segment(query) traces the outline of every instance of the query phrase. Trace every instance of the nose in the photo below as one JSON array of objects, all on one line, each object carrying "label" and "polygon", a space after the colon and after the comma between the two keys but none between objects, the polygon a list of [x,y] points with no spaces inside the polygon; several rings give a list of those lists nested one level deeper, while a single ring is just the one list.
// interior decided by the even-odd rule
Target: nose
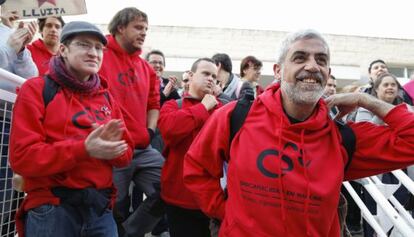
[{"label": "nose", "polygon": [[100,54],[102,52],[94,47],[92,47],[87,50],[88,55],[94,57],[98,57]]},{"label": "nose", "polygon": [[318,72],[319,70],[319,68],[317,63],[315,59],[314,58],[310,58],[312,59],[307,60],[307,62],[304,69],[310,72]]}]

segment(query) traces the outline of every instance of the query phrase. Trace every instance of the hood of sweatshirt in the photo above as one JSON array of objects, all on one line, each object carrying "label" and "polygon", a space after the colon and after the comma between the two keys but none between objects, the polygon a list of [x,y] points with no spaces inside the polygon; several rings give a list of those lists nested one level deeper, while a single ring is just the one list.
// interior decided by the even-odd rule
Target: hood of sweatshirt
[{"label": "hood of sweatshirt", "polygon": [[112,49],[114,52],[118,57],[119,58],[126,58],[135,59],[138,57],[140,57],[140,55],[142,52],[142,50],[138,50],[131,54],[128,54],[118,43],[114,37],[115,36],[109,35],[107,37],[108,42],[106,46],[108,48]]},{"label": "hood of sweatshirt", "polygon": [[42,52],[50,55],[50,56],[54,56],[53,55],[46,47],[42,39],[39,39],[37,40],[32,43],[32,46],[36,48],[37,50],[42,51]]}]

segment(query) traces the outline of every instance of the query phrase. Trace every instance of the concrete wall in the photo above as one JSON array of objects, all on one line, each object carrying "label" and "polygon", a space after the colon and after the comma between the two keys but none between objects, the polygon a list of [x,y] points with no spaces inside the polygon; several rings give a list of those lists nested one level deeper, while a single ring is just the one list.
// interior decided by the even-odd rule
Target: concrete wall
[{"label": "concrete wall", "polygon": [[[194,60],[200,57],[210,57],[214,54],[220,52],[224,52],[230,55],[233,61],[233,72],[239,73],[239,67],[241,59],[248,55],[253,55],[262,60],[264,64],[262,72],[266,82],[272,80],[273,73],[272,68],[280,43],[288,32],[256,30],[228,29],[224,28],[202,28],[175,26],[156,26],[152,25],[149,28],[145,44],[144,53],[152,49],[160,49],[166,54],[166,71],[178,75],[183,71],[188,69]],[[335,35],[324,35],[330,46],[331,52],[331,60],[332,72],[339,80],[340,86],[362,79],[362,81],[367,80],[367,69],[368,65],[372,60],[380,58],[387,62],[391,66],[403,66],[414,67],[414,40],[381,38],[355,36]],[[100,26],[104,29],[107,26]]]}]

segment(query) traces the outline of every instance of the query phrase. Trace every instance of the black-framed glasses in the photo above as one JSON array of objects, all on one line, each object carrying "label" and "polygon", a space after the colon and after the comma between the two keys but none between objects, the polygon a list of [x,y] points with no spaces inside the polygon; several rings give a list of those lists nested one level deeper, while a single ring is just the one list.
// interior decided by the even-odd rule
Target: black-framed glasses
[{"label": "black-framed glasses", "polygon": [[71,43],[71,44],[80,49],[89,52],[93,47],[98,53],[102,53],[105,48],[106,47],[102,44],[93,44],[88,42],[76,41],[74,42]]}]

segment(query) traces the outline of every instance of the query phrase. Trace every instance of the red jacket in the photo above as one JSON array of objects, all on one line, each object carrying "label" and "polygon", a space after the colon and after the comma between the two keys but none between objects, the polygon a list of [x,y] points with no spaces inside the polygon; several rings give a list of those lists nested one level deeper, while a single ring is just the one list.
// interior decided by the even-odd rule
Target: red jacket
[{"label": "red jacket", "polygon": [[[192,191],[200,207],[206,214],[223,220],[219,237],[284,236],[290,237],[305,236],[331,237],[340,236],[337,209],[342,181],[369,176],[407,166],[414,163],[414,114],[408,112],[405,105],[397,106],[384,117],[384,122],[390,126],[379,126],[369,123],[356,123],[350,124],[356,136],[356,149],[350,168],[344,174],[344,168],[348,159],[345,149],[341,144],[341,137],[337,127],[329,117],[329,112],[324,101],[320,100],[314,112],[306,121],[294,124],[290,123],[282,108],[280,91],[277,83],[256,99],[243,126],[236,135],[229,151],[229,119],[235,104],[229,104],[213,114],[191,146],[185,158],[184,167],[184,181],[188,189]],[[222,175],[222,166],[227,157],[231,157],[228,169],[228,198],[226,201],[218,181]]]},{"label": "red jacket", "polygon": [[144,148],[148,146],[150,142],[150,138],[147,129],[147,111],[160,108],[159,81],[152,67],[144,60],[139,57],[141,50],[133,54],[129,54],[119,46],[114,37],[108,36],[107,50],[104,52],[103,63],[99,73],[108,79],[109,89],[111,93],[121,107],[127,127],[137,148]]},{"label": "red jacket", "polygon": [[[24,190],[27,194],[21,208],[20,215],[32,208],[45,204],[59,205],[59,200],[51,192],[51,188],[59,186],[76,189],[91,187],[98,189],[113,188],[112,175],[112,167],[123,167],[128,165],[131,159],[133,144],[128,132],[124,132],[124,139],[131,145],[125,154],[112,160],[101,160],[89,156],[84,145],[85,139],[92,130],[91,123],[103,124],[112,119],[123,119],[122,114],[114,99],[110,96],[109,101],[104,93],[108,94],[105,80],[101,79],[101,87],[98,91],[87,96],[74,93],[66,88],[61,87],[49,104],[45,107],[42,94],[45,80],[41,77],[37,77],[26,81],[22,86],[17,97],[13,110],[13,116],[10,141],[10,164],[14,172],[20,174],[24,180]],[[113,202],[115,197],[115,189],[113,195]]]},{"label": "red jacket", "polygon": [[26,47],[30,50],[33,60],[37,67],[39,72],[39,76],[41,76],[45,75],[49,68],[49,62],[52,56],[54,56],[46,47],[44,44],[43,40],[39,39],[29,45]]},{"label": "red jacket", "polygon": [[[161,110],[158,125],[165,144],[163,155],[166,159],[162,169],[161,180],[161,195],[164,201],[170,204],[189,209],[199,209],[190,191],[184,186],[183,179],[183,163],[184,157],[193,140],[197,135],[204,124],[214,110],[207,111],[203,104],[198,100],[184,97],[182,101],[182,109],[179,108],[176,100],[170,100],[165,103]],[[216,108],[221,106],[219,104]]]}]

